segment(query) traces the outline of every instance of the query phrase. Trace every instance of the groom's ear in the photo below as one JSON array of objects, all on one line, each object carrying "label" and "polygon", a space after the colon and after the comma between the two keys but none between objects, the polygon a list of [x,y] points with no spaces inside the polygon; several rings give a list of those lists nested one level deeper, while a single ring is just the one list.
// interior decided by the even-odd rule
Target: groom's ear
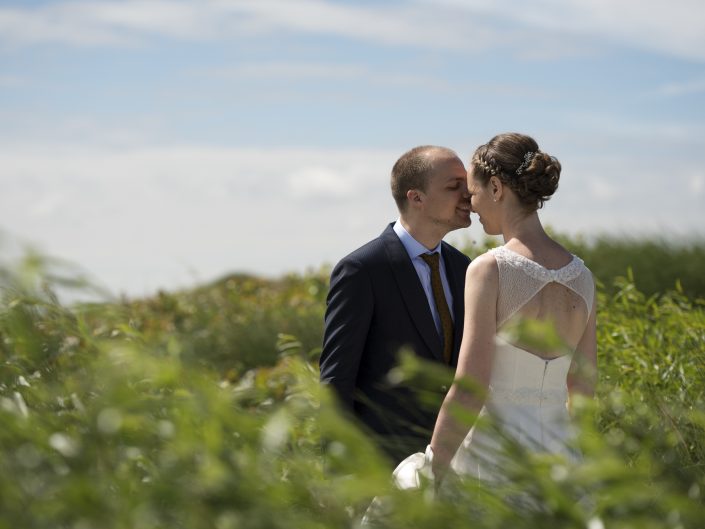
[{"label": "groom's ear", "polygon": [[418,190],[414,189],[407,190],[406,196],[411,206],[417,206],[421,204],[422,198],[421,194]]}]

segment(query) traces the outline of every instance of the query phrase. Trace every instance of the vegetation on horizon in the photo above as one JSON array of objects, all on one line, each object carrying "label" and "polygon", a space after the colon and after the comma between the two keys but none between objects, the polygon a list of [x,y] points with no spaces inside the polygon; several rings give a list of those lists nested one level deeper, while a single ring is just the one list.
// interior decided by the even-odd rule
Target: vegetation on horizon
[{"label": "vegetation on horizon", "polygon": [[[677,289],[692,299],[705,298],[705,238],[695,238],[688,240],[670,240],[662,236],[654,237],[620,237],[603,234],[594,237],[570,236],[548,230],[567,249],[581,258],[606,290],[611,293],[616,292],[615,279],[630,274],[637,289],[649,296]],[[466,241],[461,247],[467,255],[474,257],[499,244],[496,238],[486,236],[481,242]]]}]

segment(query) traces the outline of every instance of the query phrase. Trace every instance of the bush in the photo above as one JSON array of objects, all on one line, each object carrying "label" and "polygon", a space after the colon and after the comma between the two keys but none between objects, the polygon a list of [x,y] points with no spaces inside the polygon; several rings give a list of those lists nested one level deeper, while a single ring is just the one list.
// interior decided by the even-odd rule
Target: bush
[{"label": "bush", "polygon": [[[390,484],[391,469],[368,437],[338,414],[329,394],[319,386],[315,361],[320,335],[325,281],[319,273],[270,283],[242,276],[189,293],[163,294],[151,300],[66,308],[57,302],[47,281],[3,268],[0,301],[0,528],[238,528],[355,528],[373,496],[385,497],[391,513],[381,522],[384,527],[562,528],[641,527],[700,528],[705,517],[704,380],[705,352],[705,307],[677,290],[647,297],[627,277],[613,285],[614,293],[600,290],[598,320],[600,381],[596,400],[575,402],[583,460],[576,464],[509,446],[506,456],[515,477],[508,489],[481,488],[470,481],[433,500],[432,490],[394,491]],[[449,376],[413,358],[404,361],[397,378]],[[277,325],[300,331],[305,340],[274,331]],[[236,349],[240,339],[253,349]],[[247,350],[246,361],[233,356]]]},{"label": "bush", "polygon": [[125,300],[118,304],[101,304],[87,305],[77,308],[97,336],[108,337],[117,334],[134,335],[151,349],[178,356],[185,362],[221,372],[232,371],[231,376],[236,376],[249,368],[276,363],[277,357],[276,340],[280,333],[296,335],[306,350],[320,347],[323,328],[324,299],[327,292],[327,274],[322,271],[305,276],[291,275],[278,280],[268,280],[245,275],[232,275],[211,284],[193,290],[173,293],[161,292],[153,298],[131,301]]}]

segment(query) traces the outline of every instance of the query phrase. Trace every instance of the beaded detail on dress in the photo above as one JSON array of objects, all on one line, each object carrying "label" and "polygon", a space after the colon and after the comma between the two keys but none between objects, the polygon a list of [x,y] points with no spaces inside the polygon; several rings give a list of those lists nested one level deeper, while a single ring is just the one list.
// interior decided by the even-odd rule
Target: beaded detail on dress
[{"label": "beaded detail on dress", "polygon": [[491,249],[490,252],[496,256],[501,256],[502,260],[512,264],[514,267],[519,268],[527,274],[536,279],[548,282],[552,281],[564,283],[576,278],[585,268],[583,261],[578,257],[574,255],[569,263],[558,269],[549,269],[530,259],[503,246]]},{"label": "beaded detail on dress", "polygon": [[591,310],[594,294],[594,283],[591,273],[580,258],[574,255],[568,264],[558,269],[548,269],[538,263],[503,246],[488,251],[495,257],[499,271],[499,291],[497,307],[497,322],[498,328],[529,301],[547,284],[553,282],[560,283],[580,295],[586,304],[588,316]]}]

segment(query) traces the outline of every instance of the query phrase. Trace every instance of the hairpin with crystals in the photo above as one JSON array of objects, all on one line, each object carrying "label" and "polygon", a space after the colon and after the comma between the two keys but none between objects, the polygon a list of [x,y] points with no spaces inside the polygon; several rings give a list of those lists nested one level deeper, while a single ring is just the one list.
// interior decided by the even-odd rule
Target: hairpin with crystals
[{"label": "hairpin with crystals", "polygon": [[535,152],[529,151],[524,155],[524,160],[521,165],[517,168],[516,173],[517,175],[521,175],[523,171],[527,168],[536,154]]}]

